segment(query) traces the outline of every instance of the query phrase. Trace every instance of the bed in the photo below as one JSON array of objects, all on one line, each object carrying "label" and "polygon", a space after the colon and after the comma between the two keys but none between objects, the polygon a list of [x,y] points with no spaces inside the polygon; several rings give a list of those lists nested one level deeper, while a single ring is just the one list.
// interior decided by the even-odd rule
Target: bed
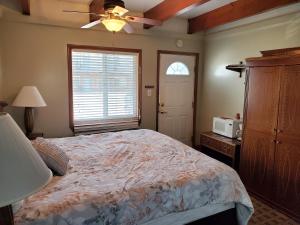
[{"label": "bed", "polygon": [[119,224],[126,225],[140,224],[145,225],[182,225],[231,209],[236,210],[238,224],[246,225],[253,212],[253,207],[250,199],[237,173],[229,167],[171,138],[151,130],[134,130],[109,133],[54,139],[47,140],[64,150],[70,159],[68,173],[61,177],[55,177],[44,189],[25,200],[23,206],[15,215],[15,225],[85,225],[108,224],[115,225]]}]

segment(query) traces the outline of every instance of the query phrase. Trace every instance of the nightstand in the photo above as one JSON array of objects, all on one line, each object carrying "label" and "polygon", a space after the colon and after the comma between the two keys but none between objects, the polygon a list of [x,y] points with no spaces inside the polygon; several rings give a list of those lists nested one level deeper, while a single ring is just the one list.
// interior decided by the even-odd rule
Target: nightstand
[{"label": "nightstand", "polygon": [[2,112],[5,106],[6,107],[8,104],[6,102],[2,101],[0,101],[0,112]]},{"label": "nightstand", "polygon": [[197,149],[204,153],[225,163],[229,165],[237,171],[239,170],[239,163],[240,153],[241,143],[239,140],[235,139],[228,138],[214,133],[212,132],[205,132],[200,134],[200,145]]},{"label": "nightstand", "polygon": [[42,133],[32,133],[30,134],[26,134],[27,138],[30,140],[34,140],[39,137],[43,137],[45,135]]}]

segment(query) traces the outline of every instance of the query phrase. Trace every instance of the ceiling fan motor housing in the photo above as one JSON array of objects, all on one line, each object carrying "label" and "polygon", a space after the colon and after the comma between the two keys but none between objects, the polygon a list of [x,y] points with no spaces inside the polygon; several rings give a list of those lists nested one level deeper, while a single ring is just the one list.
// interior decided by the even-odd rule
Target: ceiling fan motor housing
[{"label": "ceiling fan motor housing", "polygon": [[105,0],[104,5],[104,9],[107,10],[112,9],[116,6],[121,6],[119,7],[125,8],[125,4],[124,1],[120,0]]}]

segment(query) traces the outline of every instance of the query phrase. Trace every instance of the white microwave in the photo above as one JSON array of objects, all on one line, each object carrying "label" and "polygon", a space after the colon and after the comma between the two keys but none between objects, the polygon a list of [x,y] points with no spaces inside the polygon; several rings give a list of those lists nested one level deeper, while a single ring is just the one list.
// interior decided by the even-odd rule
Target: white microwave
[{"label": "white microwave", "polygon": [[242,122],[243,121],[228,118],[216,117],[214,117],[213,120],[213,132],[230,138],[237,138],[238,132],[240,130],[240,126],[239,126]]}]

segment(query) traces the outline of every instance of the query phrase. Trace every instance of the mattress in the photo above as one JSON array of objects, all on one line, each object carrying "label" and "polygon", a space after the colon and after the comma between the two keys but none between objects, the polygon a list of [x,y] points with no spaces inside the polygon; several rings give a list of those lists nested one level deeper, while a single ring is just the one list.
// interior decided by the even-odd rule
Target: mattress
[{"label": "mattress", "polygon": [[169,137],[150,130],[135,130],[110,133],[47,140],[63,149],[70,158],[70,164],[67,174],[62,177],[54,177],[50,183],[42,190],[26,199],[22,207],[15,215],[16,225],[63,225],[67,224],[78,225],[110,224],[115,225],[120,224],[125,225],[142,224],[149,225],[159,223],[156,221],[170,220],[176,216],[185,214],[188,221],[209,216],[222,210],[229,206],[235,206],[239,224],[246,225],[253,212],[253,207],[250,199],[237,173],[231,168]]}]

